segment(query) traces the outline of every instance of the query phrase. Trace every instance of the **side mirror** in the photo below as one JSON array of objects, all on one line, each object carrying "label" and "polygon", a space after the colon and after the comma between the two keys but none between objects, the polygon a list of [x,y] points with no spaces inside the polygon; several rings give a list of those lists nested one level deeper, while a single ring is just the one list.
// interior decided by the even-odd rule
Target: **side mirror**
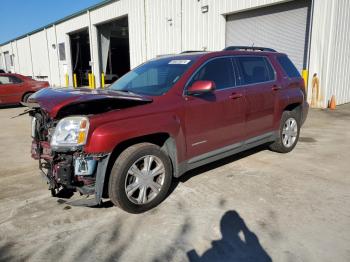
[{"label": "side mirror", "polygon": [[212,81],[206,81],[198,80],[200,81],[195,81],[187,90],[187,94],[190,95],[201,94],[210,93],[214,91],[215,89],[215,83]]}]

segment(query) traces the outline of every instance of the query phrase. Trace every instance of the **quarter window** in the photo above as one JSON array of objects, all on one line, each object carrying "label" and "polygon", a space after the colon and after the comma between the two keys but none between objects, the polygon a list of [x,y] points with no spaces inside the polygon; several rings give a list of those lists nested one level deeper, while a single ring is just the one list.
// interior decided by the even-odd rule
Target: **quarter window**
[{"label": "quarter window", "polygon": [[297,77],[301,77],[300,74],[297,69],[287,56],[283,55],[285,56],[278,56],[277,59],[280,64],[282,67],[284,71],[287,75],[288,77],[292,78]]},{"label": "quarter window", "polygon": [[0,76],[0,84],[17,84],[22,82],[19,78],[12,76]]},{"label": "quarter window", "polygon": [[191,86],[195,81],[202,80],[212,81],[216,84],[216,89],[218,90],[235,86],[234,74],[233,69],[232,62],[231,58],[223,57],[225,58],[218,58],[210,61],[206,64],[195,74],[190,83]]},{"label": "quarter window", "polygon": [[262,57],[250,57],[246,56],[248,57],[238,57],[237,60],[241,75],[241,83],[242,85],[259,83],[264,82],[273,81],[275,78],[275,74],[273,69],[271,65],[266,58]]}]

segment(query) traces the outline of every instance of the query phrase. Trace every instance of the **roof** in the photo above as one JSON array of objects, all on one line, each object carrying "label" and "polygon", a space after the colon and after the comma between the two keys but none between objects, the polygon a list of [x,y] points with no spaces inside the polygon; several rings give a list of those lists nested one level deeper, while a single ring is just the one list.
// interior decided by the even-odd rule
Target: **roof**
[{"label": "roof", "polygon": [[101,2],[89,7],[74,13],[63,18],[46,25],[34,30],[7,41],[0,44],[0,46],[2,46],[14,41],[15,41],[36,33],[57,24],[61,23],[70,19],[76,17],[85,13],[88,11],[90,11],[105,5],[109,3],[115,1],[119,1],[117,0],[103,0]]}]

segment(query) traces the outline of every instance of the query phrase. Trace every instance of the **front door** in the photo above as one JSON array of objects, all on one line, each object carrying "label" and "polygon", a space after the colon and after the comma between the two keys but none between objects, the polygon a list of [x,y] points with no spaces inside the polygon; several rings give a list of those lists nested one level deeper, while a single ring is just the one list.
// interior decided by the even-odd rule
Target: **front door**
[{"label": "front door", "polygon": [[244,116],[245,108],[244,89],[236,87],[235,75],[233,68],[233,63],[231,57],[222,57],[211,60],[202,66],[194,75],[188,86],[199,80],[209,80],[214,82],[216,86],[215,92],[199,95],[185,96],[186,102],[186,121],[185,126],[187,149],[187,156],[189,159],[200,155],[235,143],[241,141],[244,137]]}]

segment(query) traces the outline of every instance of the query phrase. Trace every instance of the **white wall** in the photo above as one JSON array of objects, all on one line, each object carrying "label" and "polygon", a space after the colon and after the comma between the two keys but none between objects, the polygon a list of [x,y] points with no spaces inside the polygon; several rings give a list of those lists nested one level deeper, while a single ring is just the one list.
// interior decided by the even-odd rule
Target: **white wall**
[{"label": "white wall", "polygon": [[51,85],[55,86],[59,86],[63,85],[63,82],[61,82],[60,74],[60,70],[58,58],[58,44],[56,38],[56,33],[55,26],[46,29],[47,48],[48,52],[48,58],[50,74],[49,81]]},{"label": "white wall", "polygon": [[[187,50],[199,50],[206,49],[210,51],[219,50],[225,48],[225,37],[226,15],[260,7],[286,2],[288,0],[251,0],[247,1],[231,0],[118,0],[107,4],[57,24],[34,34],[1,46],[1,53],[8,51],[15,55],[13,71],[27,75],[48,74],[52,85],[64,85],[66,72],[70,77],[70,82],[72,86],[70,47],[68,34],[84,28],[89,28],[90,36],[91,56],[97,87],[100,82],[99,53],[97,25],[128,15],[129,26],[130,63],[132,69],[147,60],[163,54],[177,53]],[[350,41],[347,27],[350,23],[350,1],[344,0],[327,1],[323,0],[314,0],[314,9],[311,44],[309,82],[311,82],[313,73],[318,73],[320,77],[322,101],[320,106],[326,106],[331,95],[335,95],[338,103],[350,102],[350,88],[348,84],[350,80],[350,64],[349,59]],[[61,41],[65,43],[67,60],[63,61],[58,61],[58,45]],[[201,7],[209,5],[209,12],[202,14]],[[56,50],[51,46],[55,44]],[[311,91],[309,87],[309,98]]]},{"label": "white wall", "polygon": [[31,53],[32,57],[33,72],[34,78],[46,76],[47,77],[42,80],[48,80],[51,76],[49,59],[48,52],[48,48],[46,36],[46,30],[44,30],[29,36],[30,40]]},{"label": "white wall", "polygon": [[[335,95],[337,104],[350,102],[350,38],[349,34],[350,16],[350,1],[346,0],[336,0],[330,1],[318,0],[314,0],[314,10],[312,28],[311,43],[309,79],[310,84],[312,81],[312,77],[314,73],[318,74],[320,81],[321,95],[320,107],[326,107],[332,95]],[[312,96],[312,87],[309,83],[308,95],[310,100]]]},{"label": "white wall", "polygon": [[173,54],[181,52],[181,32],[182,28],[181,13],[181,0],[146,0],[146,22],[145,26],[146,28],[147,50],[147,59],[150,59],[158,55],[169,54]]}]

